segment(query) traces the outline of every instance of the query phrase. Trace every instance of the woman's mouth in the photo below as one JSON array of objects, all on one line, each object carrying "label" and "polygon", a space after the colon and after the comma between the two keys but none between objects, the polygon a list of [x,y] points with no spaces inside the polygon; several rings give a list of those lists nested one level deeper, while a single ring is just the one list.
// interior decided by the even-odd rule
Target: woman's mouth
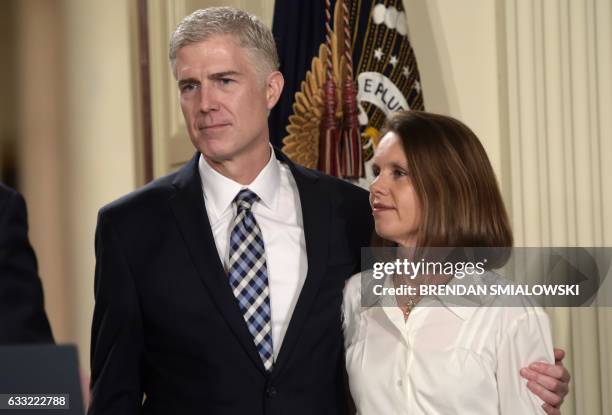
[{"label": "woman's mouth", "polygon": [[387,212],[395,209],[391,206],[380,203],[373,203],[372,206],[372,211],[374,214],[378,213]]}]

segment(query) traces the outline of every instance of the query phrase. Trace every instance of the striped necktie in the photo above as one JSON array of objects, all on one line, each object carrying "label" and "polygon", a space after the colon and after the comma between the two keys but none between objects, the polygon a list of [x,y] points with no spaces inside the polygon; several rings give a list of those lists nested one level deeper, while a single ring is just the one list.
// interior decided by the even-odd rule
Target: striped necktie
[{"label": "striped necktie", "polygon": [[230,284],[258,352],[267,371],[272,370],[273,360],[273,346],[271,332],[271,316],[270,299],[264,243],[260,229],[251,210],[252,204],[259,200],[258,196],[248,189],[242,189],[233,201],[237,207],[237,213],[231,224],[231,228],[228,267],[228,274]]}]

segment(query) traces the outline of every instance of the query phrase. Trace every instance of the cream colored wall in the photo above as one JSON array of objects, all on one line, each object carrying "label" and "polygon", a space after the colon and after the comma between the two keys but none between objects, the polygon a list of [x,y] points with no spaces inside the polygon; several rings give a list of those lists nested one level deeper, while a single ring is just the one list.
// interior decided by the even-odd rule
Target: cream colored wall
[{"label": "cream colored wall", "polygon": [[469,125],[483,142],[500,181],[503,175],[499,91],[497,26],[496,21],[496,2],[491,0],[403,0],[407,13],[409,33],[417,59],[421,76],[426,110],[453,116]]},{"label": "cream colored wall", "polygon": [[54,335],[58,342],[76,341],[73,329],[72,312],[72,286],[66,267],[68,249],[65,240],[66,223],[63,182],[65,178],[64,171],[64,118],[65,112],[63,64],[64,54],[62,43],[62,15],[56,4],[42,0],[24,0],[17,3],[17,18],[15,39],[17,50],[15,83],[19,92],[17,103],[18,140],[20,184],[28,205],[30,238],[37,255],[45,296],[46,308]]},{"label": "cream colored wall", "polygon": [[74,335],[80,347],[82,362],[88,362],[91,321],[93,306],[93,283],[94,257],[93,244],[97,211],[103,205],[133,190],[136,186],[135,155],[135,132],[136,128],[133,69],[134,57],[131,49],[131,10],[128,2],[121,0],[101,1],[65,0],[66,24],[67,125],[66,138],[66,178],[64,185],[67,190],[65,197],[66,213],[70,220],[70,225],[67,230],[67,244],[69,251],[67,269],[70,276],[73,293],[74,309],[80,311],[73,315]]},{"label": "cream colored wall", "polygon": [[138,123],[135,92],[138,88],[134,74],[136,58],[132,45],[135,17],[133,4],[122,0],[100,1],[67,0],[52,2],[44,0],[24,0],[19,2],[22,32],[20,69],[24,75],[20,79],[23,95],[20,142],[24,192],[29,204],[32,242],[38,254],[50,320],[58,342],[78,343],[81,366],[88,372],[91,321],[93,306],[94,234],[97,212],[101,206],[134,189],[137,184],[136,155]]}]

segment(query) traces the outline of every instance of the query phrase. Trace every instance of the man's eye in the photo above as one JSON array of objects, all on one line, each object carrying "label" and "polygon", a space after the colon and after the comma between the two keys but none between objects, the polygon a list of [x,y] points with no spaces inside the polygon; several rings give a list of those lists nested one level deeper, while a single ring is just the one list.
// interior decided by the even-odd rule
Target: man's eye
[{"label": "man's eye", "polygon": [[197,86],[195,83],[188,83],[181,85],[180,90],[183,93],[189,92],[194,90]]},{"label": "man's eye", "polygon": [[229,78],[222,78],[219,80],[222,85],[228,85],[233,82],[234,82],[234,80]]},{"label": "man's eye", "polygon": [[375,178],[376,177],[380,174],[380,169],[376,168],[373,168],[372,170],[372,174]]}]

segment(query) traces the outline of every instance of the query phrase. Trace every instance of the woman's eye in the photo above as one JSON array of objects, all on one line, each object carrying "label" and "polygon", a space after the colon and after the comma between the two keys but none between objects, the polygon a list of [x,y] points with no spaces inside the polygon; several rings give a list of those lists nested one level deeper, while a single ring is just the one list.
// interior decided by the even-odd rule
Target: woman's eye
[{"label": "woman's eye", "polygon": [[403,177],[407,175],[405,171],[397,169],[394,169],[393,172],[394,177],[398,178],[399,177]]}]

